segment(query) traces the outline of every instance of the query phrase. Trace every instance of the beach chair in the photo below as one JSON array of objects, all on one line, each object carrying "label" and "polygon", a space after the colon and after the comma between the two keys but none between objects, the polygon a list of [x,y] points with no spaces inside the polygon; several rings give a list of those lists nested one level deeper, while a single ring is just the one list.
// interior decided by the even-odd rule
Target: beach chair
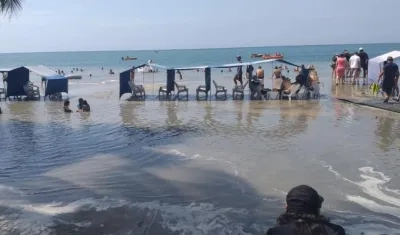
[{"label": "beach chair", "polygon": [[227,98],[227,89],[223,86],[217,84],[215,80],[213,80],[213,82],[215,89],[215,95],[216,99],[222,99],[226,100]]},{"label": "beach chair", "polygon": [[188,88],[184,85],[180,85],[176,82],[174,82],[175,86],[177,89],[176,99],[177,97],[179,101],[180,97],[180,93],[184,92],[185,94],[186,92],[186,100],[188,100]]},{"label": "beach chair", "polygon": [[240,99],[244,99],[244,90],[247,85],[249,81],[247,80],[245,84],[243,85],[235,85],[233,89],[232,90],[232,96],[234,100]]},{"label": "beach chair", "polygon": [[287,97],[289,101],[290,99],[291,101],[292,97],[293,97],[297,99],[298,99],[298,98],[297,94],[299,90],[302,87],[298,84],[292,84],[287,90],[283,90],[281,96],[283,97],[281,98]]},{"label": "beach chair", "polygon": [[318,83],[312,85],[311,88],[313,89],[309,89],[310,97],[314,99],[319,99],[321,97],[320,93],[320,89],[323,88],[324,84],[322,82],[318,82]]},{"label": "beach chair", "polygon": [[281,98],[280,96],[281,92],[283,79],[279,78],[280,79],[273,78],[272,85],[272,90],[268,92],[267,98],[276,100]]},{"label": "beach chair", "polygon": [[31,100],[40,99],[40,92],[39,87],[33,84],[32,82],[28,81],[26,85],[23,86],[23,88],[27,95],[27,99]]},{"label": "beach chair", "polygon": [[[210,91],[207,91],[206,86],[207,85],[200,85],[196,90],[196,100],[207,100],[208,98],[208,92]],[[200,93],[204,93],[205,95],[205,97],[202,96],[201,98]]]},{"label": "beach chair", "polygon": [[168,92],[167,86],[161,86],[159,89],[159,96],[158,94],[159,100],[163,99],[164,100],[169,100],[171,97],[171,92],[172,91]]},{"label": "beach chair", "polygon": [[143,85],[135,85],[133,81],[129,81],[128,83],[131,89],[132,93],[131,99],[145,99],[146,94]]}]

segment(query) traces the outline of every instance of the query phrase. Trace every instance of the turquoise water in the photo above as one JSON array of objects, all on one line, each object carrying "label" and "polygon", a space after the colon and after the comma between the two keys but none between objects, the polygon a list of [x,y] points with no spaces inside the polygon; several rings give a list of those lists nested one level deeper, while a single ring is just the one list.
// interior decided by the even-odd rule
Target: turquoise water
[{"label": "turquoise water", "polygon": [[[235,55],[241,55],[245,61],[249,53],[281,52],[285,55],[285,59],[294,63],[316,63],[329,61],[335,53],[339,53],[346,49],[351,52],[357,51],[359,47],[363,47],[368,54],[372,57],[400,48],[400,44],[367,44],[365,45],[330,45],[308,46],[267,47],[241,48],[211,49],[185,50],[162,50],[157,53],[154,51],[111,51],[89,52],[63,52],[41,53],[28,53],[0,54],[0,67],[6,68],[24,65],[33,65],[42,64],[49,67],[99,67],[104,66],[104,68],[129,67],[133,64],[139,64],[146,63],[151,59],[159,63],[174,66],[183,66],[209,64],[223,64],[235,61]],[[121,58],[127,56],[138,57],[137,61],[122,61]]]}]

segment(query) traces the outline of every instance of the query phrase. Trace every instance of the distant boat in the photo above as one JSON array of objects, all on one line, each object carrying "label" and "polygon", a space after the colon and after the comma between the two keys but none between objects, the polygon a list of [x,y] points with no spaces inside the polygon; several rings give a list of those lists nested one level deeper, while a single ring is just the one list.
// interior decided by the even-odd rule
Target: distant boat
[{"label": "distant boat", "polygon": [[156,50],[153,52],[157,53],[160,51]]},{"label": "distant boat", "polygon": [[69,74],[69,75],[64,76],[70,80],[77,80],[80,79],[78,80],[82,79],[82,76],[80,75]]},{"label": "distant boat", "polygon": [[135,60],[138,58],[134,57],[131,57],[127,56],[125,57],[121,57],[122,60]]},{"label": "distant boat", "polygon": [[279,53],[277,53],[272,55],[268,54],[252,54],[251,53],[250,58],[261,58],[265,60],[270,59],[283,59],[284,55]]}]

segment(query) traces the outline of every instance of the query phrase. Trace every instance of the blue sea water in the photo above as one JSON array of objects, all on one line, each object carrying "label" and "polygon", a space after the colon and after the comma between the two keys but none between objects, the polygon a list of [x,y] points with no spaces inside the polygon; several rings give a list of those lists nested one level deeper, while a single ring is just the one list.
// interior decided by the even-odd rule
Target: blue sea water
[{"label": "blue sea water", "polygon": [[[91,67],[120,68],[129,67],[133,64],[139,64],[146,63],[150,59],[160,64],[175,66],[187,66],[209,64],[221,64],[235,62],[235,55],[241,55],[246,62],[246,56],[252,53],[271,53],[280,52],[285,55],[285,59],[291,62],[300,64],[321,63],[319,62],[328,63],[335,53],[339,53],[346,49],[350,52],[356,52],[359,47],[363,47],[370,57],[373,57],[400,48],[400,44],[367,44],[363,45],[330,45],[296,46],[264,47],[240,48],[199,49],[182,50],[138,51],[102,51],[80,52],[55,52],[21,53],[0,54],[0,68],[10,68],[23,65],[33,65],[42,64],[49,67]],[[137,57],[137,61],[122,61],[121,58],[126,56]]]}]

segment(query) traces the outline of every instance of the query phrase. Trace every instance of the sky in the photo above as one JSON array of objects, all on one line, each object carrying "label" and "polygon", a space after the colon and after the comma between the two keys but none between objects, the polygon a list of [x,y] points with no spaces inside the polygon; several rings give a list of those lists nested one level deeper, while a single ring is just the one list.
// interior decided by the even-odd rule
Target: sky
[{"label": "sky", "polygon": [[134,0],[70,0],[66,1],[54,0],[24,0],[22,11],[11,17],[0,18],[0,53],[17,52],[118,50],[177,49],[266,46],[367,43],[390,42],[398,42],[400,38],[400,31],[397,26],[400,0],[276,0],[148,0],[144,1]]}]

